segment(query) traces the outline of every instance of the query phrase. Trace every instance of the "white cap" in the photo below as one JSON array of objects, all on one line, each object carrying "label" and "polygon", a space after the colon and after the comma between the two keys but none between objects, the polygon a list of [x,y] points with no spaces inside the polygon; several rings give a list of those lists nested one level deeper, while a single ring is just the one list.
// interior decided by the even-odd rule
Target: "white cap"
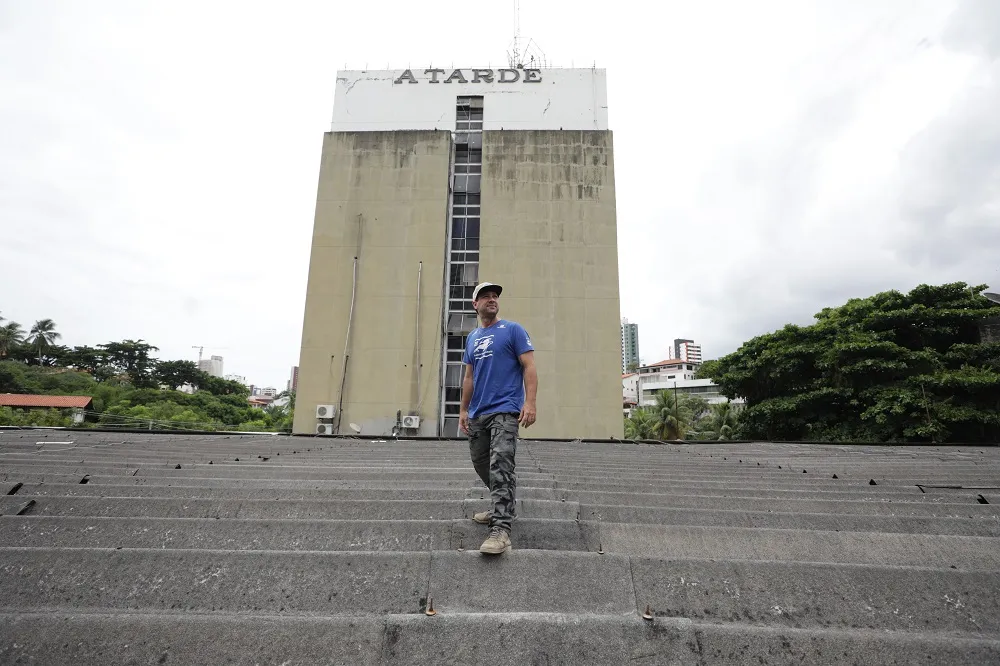
[{"label": "white cap", "polygon": [[499,296],[502,291],[502,287],[500,285],[490,282],[483,282],[476,286],[473,293],[472,299],[473,301],[477,300],[480,292],[484,289],[489,288],[493,288]]}]

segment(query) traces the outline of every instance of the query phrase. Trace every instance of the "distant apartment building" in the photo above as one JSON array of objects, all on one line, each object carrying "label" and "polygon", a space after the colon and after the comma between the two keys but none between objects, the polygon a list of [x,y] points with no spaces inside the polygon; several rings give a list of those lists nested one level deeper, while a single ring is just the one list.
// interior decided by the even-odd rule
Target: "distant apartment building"
[{"label": "distant apartment building", "polygon": [[277,396],[278,392],[277,388],[273,387],[263,387],[251,386],[251,395],[257,397],[273,398]]},{"label": "distant apartment building", "polygon": [[298,387],[299,370],[299,366],[295,365],[291,369],[290,379],[288,381],[286,385],[286,390],[289,392],[296,392]]},{"label": "distant apartment building", "polygon": [[[695,379],[661,380],[652,376],[648,381],[644,379],[641,388],[641,395],[638,402],[642,406],[656,405],[656,394],[665,391],[676,392],[680,395],[688,395],[701,398],[712,404],[728,402],[728,398],[721,393],[719,387],[709,379]],[[735,404],[743,405],[743,399],[739,399],[731,401]]]},{"label": "distant apartment building", "polygon": [[695,362],[678,359],[668,359],[656,363],[639,367],[638,372],[643,381],[656,379],[659,380],[672,380],[676,379],[681,380],[693,379],[699,364]]},{"label": "distant apartment building", "polygon": [[248,385],[245,376],[234,374],[228,374],[224,376],[224,379],[231,381],[235,381],[239,383],[244,385]]},{"label": "distant apartment building", "polygon": [[224,378],[223,369],[223,356],[212,355],[209,359],[201,359],[198,364],[199,369],[210,375],[221,378]]},{"label": "distant apartment building", "polygon": [[[628,414],[632,402],[640,406],[655,406],[657,394],[664,391],[674,391],[678,393],[703,398],[710,404],[730,402],[728,398],[720,393],[719,387],[709,379],[698,379],[694,378],[700,363],[678,359],[668,359],[654,364],[639,367],[639,372],[631,376],[623,376],[623,405]],[[740,407],[745,403],[741,398],[730,401]],[[634,388],[631,383],[633,377],[635,382]]]},{"label": "distant apartment building", "polygon": [[674,354],[675,358],[696,363],[701,363],[703,359],[701,346],[697,344],[692,340],[684,339],[674,339]]},{"label": "distant apartment building", "polygon": [[628,373],[630,366],[639,366],[639,353],[638,330],[637,324],[629,323],[626,318],[622,318],[621,323],[622,373]]},{"label": "distant apartment building", "polygon": [[639,375],[636,371],[632,373],[626,373],[622,375],[623,391],[623,404],[626,408],[638,404],[638,387]]}]

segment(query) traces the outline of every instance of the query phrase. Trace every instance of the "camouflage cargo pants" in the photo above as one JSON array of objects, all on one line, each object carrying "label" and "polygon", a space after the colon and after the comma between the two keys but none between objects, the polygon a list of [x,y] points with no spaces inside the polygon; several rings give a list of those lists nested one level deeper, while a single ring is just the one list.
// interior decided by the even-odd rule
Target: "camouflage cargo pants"
[{"label": "camouflage cargo pants", "polygon": [[519,421],[519,415],[510,413],[499,413],[474,417],[469,422],[470,453],[475,470],[484,483],[491,490],[492,510],[490,526],[503,528],[509,533],[516,513],[515,504],[516,479],[515,466],[515,458]]}]

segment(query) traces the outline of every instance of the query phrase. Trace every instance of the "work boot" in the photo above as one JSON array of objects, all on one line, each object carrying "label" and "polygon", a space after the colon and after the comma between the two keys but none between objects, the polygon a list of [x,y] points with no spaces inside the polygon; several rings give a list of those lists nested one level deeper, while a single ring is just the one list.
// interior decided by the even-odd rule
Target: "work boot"
[{"label": "work boot", "polygon": [[480,553],[487,554],[498,555],[507,552],[512,548],[508,532],[500,527],[492,527],[488,537],[483,543],[480,548]]},{"label": "work boot", "polygon": [[487,510],[482,512],[474,513],[472,520],[477,523],[485,525],[489,525],[491,521],[491,511]]}]

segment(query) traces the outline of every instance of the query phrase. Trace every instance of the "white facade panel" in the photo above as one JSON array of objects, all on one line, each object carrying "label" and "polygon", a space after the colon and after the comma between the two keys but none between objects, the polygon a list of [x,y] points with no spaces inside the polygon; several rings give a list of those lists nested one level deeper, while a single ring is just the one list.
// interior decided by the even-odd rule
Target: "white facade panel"
[{"label": "white facade panel", "polygon": [[534,70],[447,68],[435,74],[421,67],[409,70],[340,71],[337,75],[332,131],[454,130],[456,121],[456,97],[461,96],[484,96],[484,130],[608,130],[606,75],[605,69],[562,69],[548,68]]}]

